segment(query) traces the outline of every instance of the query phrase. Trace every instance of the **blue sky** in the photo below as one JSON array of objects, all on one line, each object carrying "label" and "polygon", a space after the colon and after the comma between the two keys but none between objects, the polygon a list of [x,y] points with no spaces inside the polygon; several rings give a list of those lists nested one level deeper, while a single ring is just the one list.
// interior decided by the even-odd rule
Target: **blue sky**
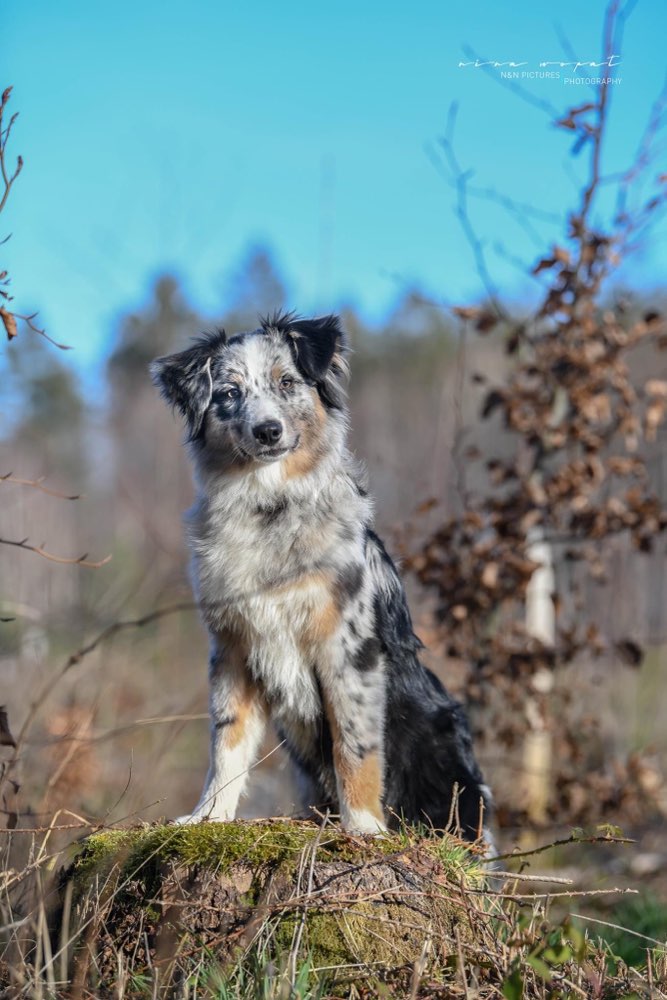
[{"label": "blue sky", "polygon": [[[475,182],[559,214],[571,203],[579,160],[564,170],[569,136],[552,128],[545,114],[519,101],[482,71],[459,67],[466,43],[487,59],[526,61],[533,70],[540,60],[567,59],[558,36],[559,24],[580,59],[599,60],[603,2],[520,0],[510,6],[489,0],[388,3],[225,2],[136,0],[106,4],[77,0],[3,0],[2,85],[13,84],[13,109],[21,111],[11,149],[27,162],[0,222],[1,234],[14,233],[2,252],[12,274],[16,309],[38,308],[51,335],[76,347],[72,362],[87,368],[105,354],[118,315],[141,304],[156,273],[178,272],[193,303],[212,316],[223,311],[225,283],[249,245],[264,242],[272,248],[292,290],[292,305],[303,313],[354,301],[369,319],[382,317],[406,285],[417,283],[440,300],[457,301],[478,297],[481,290],[470,252],[453,213],[454,195],[425,152],[444,130],[450,103],[458,101],[457,152],[462,165],[476,169]],[[627,166],[664,75],[667,7],[661,0],[640,0],[627,25],[607,151],[610,171]],[[473,221],[488,245],[496,281],[521,296],[530,285],[493,247],[500,239],[510,254],[531,260],[536,251],[520,228],[487,202],[472,206]],[[653,286],[664,280],[665,229],[663,225],[629,269],[629,279]],[[559,79],[527,82],[532,94],[566,108],[590,98],[587,86],[564,84],[565,69]],[[559,229],[542,223],[537,228],[548,243]]]}]

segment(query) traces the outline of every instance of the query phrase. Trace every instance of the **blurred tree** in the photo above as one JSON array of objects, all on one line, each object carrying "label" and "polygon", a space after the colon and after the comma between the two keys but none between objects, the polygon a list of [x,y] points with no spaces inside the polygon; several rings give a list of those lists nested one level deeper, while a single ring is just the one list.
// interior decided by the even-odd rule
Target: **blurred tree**
[{"label": "blurred tree", "polygon": [[156,357],[186,347],[190,339],[208,326],[186,300],[178,279],[172,275],[162,275],[155,282],[144,307],[121,318],[118,324],[115,345],[106,366],[110,391],[108,428],[111,448],[111,457],[105,501],[108,505],[107,524],[112,527],[116,571],[121,575],[124,589],[135,591],[148,574],[152,579],[151,587],[159,591],[167,580],[183,574],[180,522],[182,512],[190,503],[190,486],[183,449],[179,448],[180,422],[167,417],[149,375],[148,364]]},{"label": "blurred tree", "polygon": [[177,277],[164,275],[157,279],[151,293],[152,299],[142,311],[130,314],[121,319],[117,335],[117,341],[108,363],[108,373],[113,392],[113,401],[117,403],[122,398],[133,396],[137,389],[147,385],[148,364],[158,355],[169,353],[171,349],[183,344],[200,329],[201,320],[185,302]]},{"label": "blurred tree", "polygon": [[241,330],[255,327],[259,316],[287,306],[288,291],[275,263],[270,250],[262,246],[255,246],[250,248],[238,269],[228,282],[224,299],[226,306],[223,325],[231,330]]},{"label": "blurred tree", "polygon": [[4,393],[13,402],[9,423],[15,452],[30,461],[30,467],[40,466],[43,474],[54,474],[80,488],[85,478],[86,464],[84,449],[84,404],[76,374],[61,362],[59,354],[51,349],[43,338],[37,337],[23,340],[20,350],[6,351],[3,377]]}]

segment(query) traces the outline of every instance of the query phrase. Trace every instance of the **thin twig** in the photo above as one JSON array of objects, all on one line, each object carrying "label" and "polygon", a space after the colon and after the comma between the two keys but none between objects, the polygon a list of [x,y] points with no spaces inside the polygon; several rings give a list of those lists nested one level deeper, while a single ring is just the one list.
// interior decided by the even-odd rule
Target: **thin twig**
[{"label": "thin twig", "polygon": [[35,718],[49,695],[71,668],[78,664],[98,647],[120,632],[135,628],[141,628],[168,615],[184,611],[194,610],[195,606],[194,602],[179,602],[179,603],[154,611],[139,618],[115,622],[103,629],[96,637],[67,657],[60,669],[45,682],[32,703],[16,740],[16,747],[11,759],[7,763],[4,774],[0,776],[0,791],[13,766],[17,762],[27,734]]},{"label": "thin twig", "polygon": [[489,300],[497,315],[502,318],[507,318],[505,310],[500,301],[499,294],[488,268],[484,248],[471,223],[468,207],[469,181],[472,175],[471,170],[465,171],[461,168],[455,153],[454,142],[454,133],[459,105],[455,102],[450,105],[445,134],[439,141],[450,173],[451,181],[457,192],[457,203],[455,211],[465,236],[474,256],[477,272],[485,288]]},{"label": "thin twig", "polygon": [[61,343],[55,340],[46,333],[45,329],[37,326],[34,321],[38,314],[36,313],[29,315],[14,313],[14,318],[23,321],[35,333],[41,336],[54,346],[61,350],[66,351],[73,350],[72,346]]},{"label": "thin twig", "polygon": [[615,836],[596,835],[588,837],[583,837],[573,834],[566,838],[559,839],[532,849],[498,855],[490,859],[481,858],[480,861],[484,863],[494,863],[500,860],[523,858],[542,853],[553,848],[573,844],[619,843],[620,844],[632,844],[636,843],[635,839]]},{"label": "thin twig", "polygon": [[5,108],[11,95],[12,87],[8,87],[4,91],[0,100],[0,173],[5,189],[0,197],[0,213],[4,209],[12,186],[22,170],[23,164],[22,156],[17,157],[16,167],[13,173],[8,170],[5,159],[5,150],[14,124],[17,118],[17,114],[12,115],[7,125],[3,128],[2,124]]},{"label": "thin twig", "polygon": [[664,940],[661,941],[621,925],[603,920],[602,919],[579,913],[571,913],[568,915],[577,919],[597,924],[613,929],[622,931],[624,933],[640,938],[664,949],[666,945]]},{"label": "thin twig", "polygon": [[0,474],[0,482],[10,483],[24,486],[32,488],[54,497],[67,500],[76,500],[82,498],[82,494],[69,495],[43,485],[44,477],[34,480],[29,480],[18,477],[11,473]]},{"label": "thin twig", "polygon": [[[0,195],[0,214],[5,207],[11,190],[23,167],[23,160],[21,156],[17,157],[16,166],[13,171],[7,166],[6,157],[6,148],[14,125],[18,116],[17,112],[10,117],[7,125],[3,126],[4,113],[12,92],[12,87],[6,87],[0,98],[0,178],[2,182],[3,189]],[[33,331],[61,350],[71,350],[70,346],[59,343],[49,336],[44,329],[37,326],[34,321],[38,313],[28,315],[13,312],[4,305],[0,305],[0,321],[4,327],[7,337],[10,341],[17,336],[17,321],[21,320]],[[2,297],[7,304],[13,299],[7,288],[10,283],[10,278],[4,270],[0,275],[0,285],[4,287],[1,293]],[[11,236],[6,236],[0,243],[5,243]]]},{"label": "thin twig", "polygon": [[23,539],[19,541],[10,539],[0,538],[0,545],[5,545],[18,548],[35,553],[48,560],[59,564],[70,565],[77,565],[86,568],[98,569],[105,565],[111,560],[112,556],[110,555],[99,561],[89,561],[86,553],[79,557],[64,557],[58,556],[48,551],[42,547],[30,544],[27,538]]}]

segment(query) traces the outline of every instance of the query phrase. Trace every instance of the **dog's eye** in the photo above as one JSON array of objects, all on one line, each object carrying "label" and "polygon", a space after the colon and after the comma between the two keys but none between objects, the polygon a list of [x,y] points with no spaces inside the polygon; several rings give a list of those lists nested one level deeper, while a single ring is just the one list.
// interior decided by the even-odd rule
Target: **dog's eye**
[{"label": "dog's eye", "polygon": [[224,392],[222,393],[224,400],[232,401],[237,400],[241,394],[240,389],[236,386],[232,386],[222,391]]},{"label": "dog's eye", "polygon": [[294,379],[290,376],[285,376],[281,377],[280,384],[280,388],[287,390],[291,389],[294,385]]}]

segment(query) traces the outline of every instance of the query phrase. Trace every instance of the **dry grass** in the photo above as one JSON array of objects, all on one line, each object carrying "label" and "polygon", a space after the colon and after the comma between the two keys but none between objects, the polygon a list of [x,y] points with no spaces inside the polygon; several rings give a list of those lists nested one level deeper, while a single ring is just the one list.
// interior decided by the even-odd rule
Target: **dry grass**
[{"label": "dry grass", "polygon": [[[554,914],[554,907],[595,898],[595,891],[573,892],[566,879],[520,872],[485,874],[486,862],[452,838],[443,839],[408,830],[382,841],[348,838],[329,822],[319,826],[286,820],[202,825],[195,827],[151,826],[106,828],[73,847],[55,849],[56,837],[83,837],[91,829],[60,812],[47,829],[6,834],[6,865],[2,889],[2,995],[9,997],[245,998],[368,997],[453,998],[654,997],[667,996],[667,954],[665,944],[641,934],[645,958],[640,968],[629,968],[598,940],[595,925]],[[24,856],[19,868],[8,863],[20,844]],[[526,865],[527,859],[517,855],[503,864]],[[602,892],[619,895],[630,891],[616,888]]]}]

